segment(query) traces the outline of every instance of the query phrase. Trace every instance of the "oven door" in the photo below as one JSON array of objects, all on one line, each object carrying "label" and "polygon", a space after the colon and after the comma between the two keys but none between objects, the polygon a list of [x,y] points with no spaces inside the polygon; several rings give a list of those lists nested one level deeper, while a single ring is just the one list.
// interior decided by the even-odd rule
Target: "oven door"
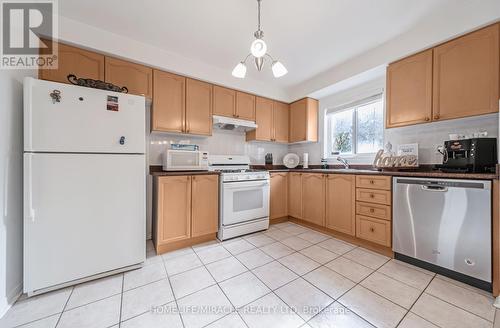
[{"label": "oven door", "polygon": [[269,217],[269,196],[270,186],[268,180],[260,180],[256,181],[226,182],[222,184],[222,225],[225,226],[243,222],[251,220]]}]

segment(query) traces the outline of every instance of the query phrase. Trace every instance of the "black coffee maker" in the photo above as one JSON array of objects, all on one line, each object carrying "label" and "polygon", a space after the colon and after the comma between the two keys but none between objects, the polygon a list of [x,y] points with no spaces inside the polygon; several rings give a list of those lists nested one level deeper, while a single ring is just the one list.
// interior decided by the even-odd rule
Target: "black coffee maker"
[{"label": "black coffee maker", "polygon": [[497,152],[497,142],[496,138],[470,138],[472,139],[454,140],[445,141],[443,155],[443,164],[436,166],[444,172],[484,173],[495,173],[498,161]]}]

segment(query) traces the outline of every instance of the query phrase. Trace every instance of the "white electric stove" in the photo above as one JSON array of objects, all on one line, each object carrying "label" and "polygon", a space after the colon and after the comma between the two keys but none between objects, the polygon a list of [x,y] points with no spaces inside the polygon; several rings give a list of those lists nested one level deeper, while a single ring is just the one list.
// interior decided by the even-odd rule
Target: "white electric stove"
[{"label": "white electric stove", "polygon": [[250,170],[250,160],[248,156],[240,155],[209,155],[209,170],[214,171],[221,172],[220,185],[220,206],[218,239],[225,240],[254,232],[268,229],[269,225],[269,203],[270,179],[268,171]]}]

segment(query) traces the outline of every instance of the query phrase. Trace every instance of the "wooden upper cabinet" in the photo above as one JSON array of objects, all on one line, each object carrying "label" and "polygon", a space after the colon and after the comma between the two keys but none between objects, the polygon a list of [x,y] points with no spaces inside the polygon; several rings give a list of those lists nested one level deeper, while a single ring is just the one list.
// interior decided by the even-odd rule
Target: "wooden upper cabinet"
[{"label": "wooden upper cabinet", "polygon": [[325,175],[321,174],[308,173],[302,175],[302,219],[311,223],[321,226],[325,226]]},{"label": "wooden upper cabinet", "polygon": [[434,101],[433,105],[434,115],[433,120],[442,120],[499,112],[499,34],[500,24],[495,24],[446,43],[435,48],[434,53]]},{"label": "wooden upper cabinet", "polygon": [[247,132],[246,137],[247,141],[255,140],[262,141],[268,141],[288,143],[289,129],[289,107],[287,104],[260,97],[256,97],[256,119],[257,129]]},{"label": "wooden upper cabinet", "polygon": [[212,135],[212,84],[188,78],[186,82],[186,112],[185,133],[201,135]]},{"label": "wooden upper cabinet", "polygon": [[269,99],[260,97],[256,97],[255,111],[255,115],[257,127],[256,129],[248,132],[247,131],[246,138],[247,141],[251,140],[266,141],[273,141],[274,130],[273,127],[273,101]]},{"label": "wooden upper cabinet", "polygon": [[191,177],[192,185],[192,200],[191,237],[195,237],[218,232],[218,219],[219,207],[218,192],[219,184],[217,175],[196,175]]},{"label": "wooden upper cabinet", "polygon": [[339,174],[332,174],[327,176],[326,187],[326,227],[346,234],[354,236],[356,233],[355,225],[356,221],[355,211],[356,207],[356,190],[355,175]]},{"label": "wooden upper cabinet", "polygon": [[288,190],[288,172],[277,172],[270,174],[270,219],[282,218],[288,216],[287,198]]},{"label": "wooden upper cabinet", "polygon": [[151,68],[141,65],[111,57],[105,57],[105,81],[121,87],[125,86],[128,90],[130,94],[140,95],[151,99],[153,94],[153,71]]},{"label": "wooden upper cabinet", "polygon": [[288,215],[298,219],[302,219],[302,173],[290,172],[288,175]]},{"label": "wooden upper cabinet", "polygon": [[274,134],[273,138],[275,142],[288,143],[289,141],[289,105],[284,103],[275,101],[274,103],[273,118],[273,122]]},{"label": "wooden upper cabinet", "polygon": [[290,125],[289,130],[291,143],[298,142],[318,142],[318,101],[311,98],[305,98],[295,102],[290,105]]},{"label": "wooden upper cabinet", "polygon": [[386,127],[388,128],[430,122],[432,115],[432,88],[433,50],[431,49],[404,59],[389,65],[387,69],[386,112]]},{"label": "wooden upper cabinet", "polygon": [[191,176],[166,176],[158,178],[157,190],[156,215],[157,222],[156,237],[156,244],[159,245],[189,239],[191,236]]},{"label": "wooden upper cabinet", "polygon": [[213,114],[216,115],[230,117],[235,117],[236,113],[236,91],[234,90],[218,86],[213,86]]},{"label": "wooden upper cabinet", "polygon": [[255,121],[256,119],[255,113],[256,97],[253,95],[237,91],[236,92],[236,110],[235,112],[236,118],[241,119]]},{"label": "wooden upper cabinet", "polygon": [[177,75],[157,70],[153,70],[153,84],[154,94],[152,112],[152,131],[173,132],[184,132],[185,128],[185,90],[186,78],[182,76]]},{"label": "wooden upper cabinet", "polygon": [[[64,83],[69,83],[67,76],[73,74],[80,78],[87,78],[104,81],[105,77],[105,59],[104,55],[82,49],[59,43],[58,46],[58,61],[57,59],[58,69],[41,69],[39,72],[39,78],[41,79]],[[43,55],[43,50],[40,51]]]}]

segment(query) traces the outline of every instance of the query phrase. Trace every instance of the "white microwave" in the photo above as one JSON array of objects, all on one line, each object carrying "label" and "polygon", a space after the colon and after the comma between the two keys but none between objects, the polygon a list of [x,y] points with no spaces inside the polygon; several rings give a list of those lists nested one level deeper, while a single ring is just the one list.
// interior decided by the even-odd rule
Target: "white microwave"
[{"label": "white microwave", "polygon": [[163,171],[178,171],[201,170],[208,170],[208,152],[199,151],[167,149],[163,156]]}]

